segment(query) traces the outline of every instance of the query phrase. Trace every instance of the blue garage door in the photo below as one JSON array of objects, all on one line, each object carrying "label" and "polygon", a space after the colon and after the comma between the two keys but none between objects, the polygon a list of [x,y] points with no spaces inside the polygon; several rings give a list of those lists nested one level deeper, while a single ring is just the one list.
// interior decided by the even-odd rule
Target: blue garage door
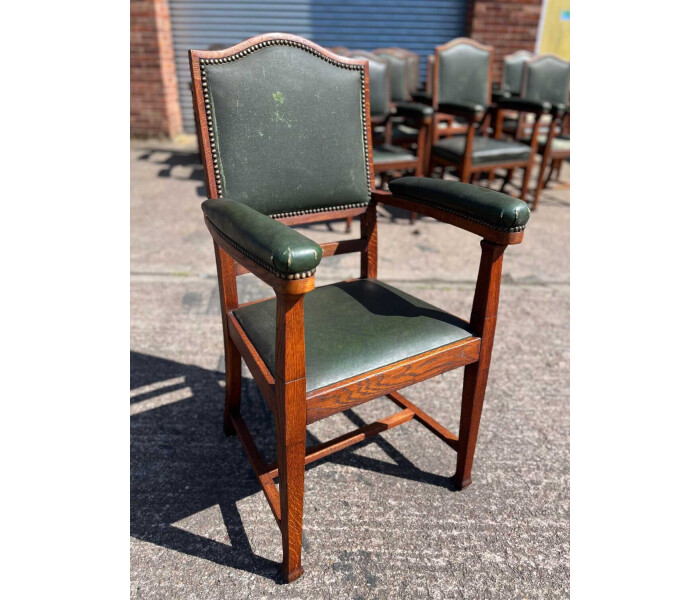
[{"label": "blue garage door", "polygon": [[214,44],[232,45],[253,36],[269,32],[285,32],[299,35],[327,47],[338,46],[367,50],[383,47],[402,47],[421,55],[421,78],[425,71],[425,56],[434,52],[434,47],[464,34],[466,14],[466,0],[252,0],[170,0],[171,19],[180,99],[185,130],[190,133],[195,132],[189,84],[190,78],[187,50],[192,49],[205,49]]}]

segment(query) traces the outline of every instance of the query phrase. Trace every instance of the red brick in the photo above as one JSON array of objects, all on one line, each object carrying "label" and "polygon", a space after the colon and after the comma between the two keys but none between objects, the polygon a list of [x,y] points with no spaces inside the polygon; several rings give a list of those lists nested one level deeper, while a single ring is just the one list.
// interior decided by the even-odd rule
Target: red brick
[{"label": "red brick", "polygon": [[132,136],[165,136],[172,137],[182,131],[182,120],[178,97],[168,0],[130,0],[131,20],[131,39],[130,66],[131,92],[130,128]]},{"label": "red brick", "polygon": [[503,57],[518,50],[528,50],[535,53],[537,33],[542,5],[542,0],[471,0],[468,9],[467,35],[475,40],[494,47],[494,67],[493,78],[494,82],[499,82],[501,77]]}]

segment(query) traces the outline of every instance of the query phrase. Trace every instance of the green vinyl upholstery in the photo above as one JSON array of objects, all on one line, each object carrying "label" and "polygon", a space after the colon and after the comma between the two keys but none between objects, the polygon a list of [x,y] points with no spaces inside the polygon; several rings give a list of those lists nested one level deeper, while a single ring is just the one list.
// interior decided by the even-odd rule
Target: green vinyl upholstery
[{"label": "green vinyl upholstery", "polygon": [[525,67],[523,87],[521,97],[534,102],[548,103],[554,106],[561,107],[568,105],[569,95],[570,63],[553,55],[542,55],[526,63]]},{"label": "green vinyl upholstery", "polygon": [[397,146],[383,144],[373,147],[373,161],[376,168],[384,164],[396,162],[412,161],[416,161],[416,154],[404,148]]},{"label": "green vinyl upholstery", "polygon": [[489,105],[489,86],[490,51],[477,47],[465,40],[437,53],[437,62],[438,72],[437,91],[438,106],[445,104],[450,105],[480,106],[485,107]]},{"label": "green vinyl upholstery", "polygon": [[389,64],[387,60],[376,55],[362,51],[356,51],[349,54],[350,58],[356,58],[367,60],[369,66],[370,78],[370,112],[373,117],[384,117],[388,116],[391,110],[391,96]]},{"label": "green vinyl upholstery", "polygon": [[[501,140],[480,136],[473,137],[472,165],[483,165],[508,162],[526,162],[531,154],[531,148],[526,144],[508,140]],[[459,165],[465,152],[466,136],[454,136],[438,140],[432,147],[432,151],[435,155]]]},{"label": "green vinyl upholstery", "polygon": [[242,253],[269,271],[285,278],[292,279],[310,276],[321,260],[323,252],[319,245],[288,226],[244,204],[225,199],[208,199],[201,204],[203,212],[219,234]]},{"label": "green vinyl upholstery", "polygon": [[503,61],[503,75],[501,91],[506,93],[515,94],[519,94],[521,90],[522,80],[525,63],[535,56],[530,52],[523,49],[505,57]]},{"label": "green vinyl upholstery", "polygon": [[409,67],[408,62],[405,57],[393,51],[380,49],[374,52],[377,56],[387,61],[390,71],[390,78],[391,100],[397,102],[410,101],[411,98],[409,90]]},{"label": "green vinyl upholstery", "polygon": [[[375,279],[360,279],[316,288],[304,296],[304,320],[306,355],[306,379],[308,392],[473,336],[466,322],[412,296]],[[234,315],[270,371],[274,374],[275,358],[275,329],[276,299],[271,299],[233,310]]]},{"label": "green vinyl upholstery", "polygon": [[348,65],[326,59],[313,48],[280,40],[270,41],[242,52],[228,60],[216,59],[200,64],[204,78],[203,87],[211,105],[213,147],[218,195],[245,204],[271,216],[328,210],[342,206],[367,205],[370,196],[369,159],[365,137],[363,94],[364,71],[359,65]]},{"label": "green vinyl upholstery", "polygon": [[530,217],[530,209],[523,201],[493,190],[461,182],[419,177],[403,177],[389,183],[389,189],[394,196],[437,208],[501,231],[514,232],[523,230]]}]

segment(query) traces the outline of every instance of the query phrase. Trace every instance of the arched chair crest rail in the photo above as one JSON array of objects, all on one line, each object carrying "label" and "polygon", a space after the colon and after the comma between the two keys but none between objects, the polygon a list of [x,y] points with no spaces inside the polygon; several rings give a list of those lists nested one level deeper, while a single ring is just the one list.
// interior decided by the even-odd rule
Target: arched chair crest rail
[{"label": "arched chair crest rail", "polygon": [[[460,489],[469,484],[495,329],[503,253],[508,245],[520,243],[530,210],[522,202],[496,192],[456,182],[407,177],[392,181],[389,192],[374,190],[368,67],[366,60],[341,57],[305,39],[282,33],[260,35],[223,51],[189,51],[199,137],[209,199],[202,204],[205,221],[214,241],[222,315],[226,373],[224,431],[239,437],[283,535],[283,576],[288,582],[302,575],[302,533],[305,465],[407,421],[416,420],[456,452],[455,486]],[[419,212],[482,237],[482,254],[469,323],[377,280],[377,203],[392,205]],[[465,366],[459,432],[453,434],[402,395],[399,390],[442,373]],[[305,448],[306,425],[384,395],[400,407],[399,412],[316,447]],[[241,358],[246,362],[276,422],[277,456],[275,462],[265,463],[241,414]],[[289,226],[331,219],[360,216],[361,236],[355,239],[319,245]],[[315,275],[323,257],[350,252],[360,252],[360,278],[316,288]],[[237,276],[250,272],[272,287],[276,296],[245,304],[238,303]]]}]

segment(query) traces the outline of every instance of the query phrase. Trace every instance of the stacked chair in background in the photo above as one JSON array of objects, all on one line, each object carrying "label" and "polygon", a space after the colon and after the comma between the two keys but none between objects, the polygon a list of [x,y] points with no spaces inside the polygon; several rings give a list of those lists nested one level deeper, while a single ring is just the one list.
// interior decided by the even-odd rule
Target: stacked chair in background
[{"label": "stacked chair in background", "polygon": [[[441,168],[443,177],[447,168],[453,168],[462,182],[476,182],[480,175],[493,175],[497,169],[506,169],[504,184],[509,181],[515,169],[522,168],[524,172],[520,196],[524,201],[527,196],[529,178],[537,151],[537,139],[528,145],[516,140],[501,140],[498,124],[502,122],[503,114],[501,104],[496,105],[496,126],[493,137],[489,137],[489,123],[492,100],[491,96],[492,88],[491,81],[493,49],[467,38],[458,38],[442,46],[437,47],[433,77],[433,108],[438,113],[445,113],[464,118],[467,123],[467,135],[439,139],[434,129],[430,158],[429,175],[435,167]],[[509,98],[500,102],[510,101],[509,110],[530,112],[533,106],[520,104]],[[535,110],[536,120],[533,131],[537,131],[543,111]]]},{"label": "stacked chair in background", "polygon": [[[554,55],[546,54],[531,58],[522,64],[522,76],[520,93],[516,96],[503,97],[499,105],[505,108],[516,106],[525,107],[515,122],[501,123],[500,132],[512,136],[513,140],[537,144],[537,152],[541,157],[540,168],[534,193],[533,210],[537,207],[540,195],[555,166],[560,169],[561,161],[570,157],[570,142],[568,134],[570,63]],[[523,112],[536,111],[547,115],[547,121],[542,127],[536,128],[524,118]],[[552,162],[548,177],[545,177],[545,169]],[[500,130],[497,123],[496,130]]]},{"label": "stacked chair in background", "polygon": [[[420,57],[415,53],[399,47],[380,48],[371,52],[338,46],[328,49],[339,56],[364,59],[369,62],[371,115],[375,173],[384,189],[393,178],[405,175],[444,177],[447,171],[453,172],[462,182],[483,183],[489,188],[496,178],[502,179],[500,190],[505,191],[517,169],[522,169],[524,175],[517,195],[536,209],[542,191],[553,178],[558,178],[562,162],[570,158],[569,117],[569,62],[552,55],[536,55],[523,49],[504,57],[500,81],[493,83],[493,48],[468,38],[457,38],[435,49],[435,53],[427,57],[425,83],[421,84]],[[540,161],[536,184],[532,191],[529,187],[537,155]],[[350,231],[352,218],[347,218],[347,230]],[[411,212],[410,223],[414,222],[416,214]]]},{"label": "stacked chair in background", "polygon": [[[432,108],[427,105],[413,102],[411,90],[417,88],[418,74],[418,55],[398,49],[387,49],[371,53],[360,51],[347,51],[346,56],[352,58],[360,58],[368,61],[370,76],[370,111],[372,123],[372,137],[375,175],[381,177],[381,187],[386,187],[391,177],[412,174],[416,176],[423,176],[425,167],[432,113]],[[347,231],[349,231],[352,219],[347,218]],[[412,212],[409,220],[414,221],[416,215]]]}]

